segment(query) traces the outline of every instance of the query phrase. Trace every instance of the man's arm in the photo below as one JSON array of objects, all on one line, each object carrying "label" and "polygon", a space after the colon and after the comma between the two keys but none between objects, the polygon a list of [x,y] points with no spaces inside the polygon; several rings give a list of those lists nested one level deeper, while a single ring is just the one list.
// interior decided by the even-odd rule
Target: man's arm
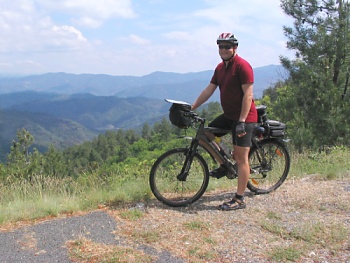
[{"label": "man's arm", "polygon": [[211,83],[201,92],[201,93],[192,106],[192,110],[194,110],[196,109],[208,100],[214,92],[217,87],[215,84]]},{"label": "man's arm", "polygon": [[253,83],[248,83],[250,84],[243,84],[242,87],[244,94],[243,98],[242,103],[241,113],[239,119],[240,122],[245,122],[246,118],[247,117],[250,110],[251,105],[253,98]]}]

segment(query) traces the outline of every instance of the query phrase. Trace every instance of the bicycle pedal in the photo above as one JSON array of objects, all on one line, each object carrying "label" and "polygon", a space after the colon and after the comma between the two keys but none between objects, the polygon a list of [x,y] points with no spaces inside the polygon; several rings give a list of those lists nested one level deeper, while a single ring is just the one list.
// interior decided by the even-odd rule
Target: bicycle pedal
[{"label": "bicycle pedal", "polygon": [[236,177],[236,175],[234,174],[230,174],[232,173],[228,174],[225,176],[229,179],[235,179]]}]

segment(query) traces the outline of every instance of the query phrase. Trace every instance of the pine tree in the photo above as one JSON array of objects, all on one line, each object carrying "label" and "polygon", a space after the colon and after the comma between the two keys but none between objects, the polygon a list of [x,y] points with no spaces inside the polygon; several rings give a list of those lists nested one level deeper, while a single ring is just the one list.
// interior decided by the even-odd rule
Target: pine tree
[{"label": "pine tree", "polygon": [[288,39],[287,48],[295,51],[295,59],[293,60],[281,56],[281,61],[284,67],[289,71],[290,75],[285,87],[279,91],[274,110],[277,114],[278,108],[290,110],[287,121],[292,129],[293,141],[301,146],[306,145],[318,147],[329,145],[343,144],[349,142],[349,124],[347,116],[349,115],[349,100],[344,98],[343,92],[346,85],[350,65],[349,56],[350,47],[349,28],[349,2],[341,0],[336,1],[330,0],[281,0],[281,6],[283,11],[294,19],[293,27],[284,26],[284,33]]}]

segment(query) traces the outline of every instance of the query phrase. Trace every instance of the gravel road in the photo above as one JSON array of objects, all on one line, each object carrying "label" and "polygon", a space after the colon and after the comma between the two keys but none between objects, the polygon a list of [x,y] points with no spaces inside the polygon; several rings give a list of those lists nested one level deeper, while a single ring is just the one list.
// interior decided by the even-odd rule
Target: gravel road
[{"label": "gravel road", "polygon": [[[51,263],[58,262],[60,263],[71,262],[68,256],[68,252],[65,246],[66,241],[85,237],[97,243],[116,245],[122,245],[123,239],[117,238],[114,233],[118,228],[116,221],[103,211],[97,211],[84,215],[52,220],[40,223],[33,226],[27,226],[8,232],[0,232],[0,263],[25,263],[29,262],[42,263]],[[172,256],[171,254],[165,251],[159,252],[151,247],[142,245],[138,248],[147,254],[158,257],[158,262],[177,263],[183,262],[182,260]]]}]

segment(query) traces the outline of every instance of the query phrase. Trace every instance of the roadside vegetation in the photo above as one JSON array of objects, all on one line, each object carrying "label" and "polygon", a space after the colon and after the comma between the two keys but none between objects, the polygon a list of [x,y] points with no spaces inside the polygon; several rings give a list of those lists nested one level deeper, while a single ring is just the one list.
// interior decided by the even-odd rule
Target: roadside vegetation
[{"label": "roadside vegetation", "polygon": [[[44,155],[36,151],[28,153],[27,157],[25,151],[16,152],[17,158],[6,164],[1,164],[0,205],[0,223],[32,219],[48,216],[56,216],[62,213],[73,213],[78,211],[94,209],[100,206],[121,204],[131,202],[147,201],[153,198],[148,182],[148,178],[151,167],[156,158],[167,149],[178,146],[186,142],[183,138],[177,138],[173,133],[168,135],[171,140],[160,140],[161,134],[157,133],[151,136],[149,140],[141,138],[135,139],[130,145],[125,146],[126,138],[121,136],[124,146],[121,151],[129,152],[123,161],[117,161],[114,155],[108,156],[106,160],[99,162],[72,156],[69,148],[64,152],[56,152],[52,150]],[[301,153],[297,153],[290,142],[290,147],[292,163],[288,180],[297,180],[306,176],[312,175],[320,179],[331,180],[349,176],[350,166],[350,148],[343,146],[334,146],[321,151],[305,150]],[[75,153],[85,154],[88,148],[88,142],[83,145],[73,147]],[[209,186],[210,191],[218,190],[221,186],[219,182]],[[56,168],[54,161],[49,158],[53,155],[59,156]],[[108,141],[104,134],[96,140]],[[30,136],[25,130],[18,134],[22,135]],[[52,171],[61,170],[62,172],[51,172],[45,167],[51,167]],[[73,173],[68,176],[64,176],[70,169]],[[106,148],[112,145],[106,142]],[[75,170],[71,168],[75,161]],[[10,157],[14,156],[14,152],[11,152]],[[101,149],[102,154],[107,150]],[[16,149],[22,147],[17,144]],[[113,135],[109,131],[107,135]],[[81,162],[86,164],[80,166]]]}]

